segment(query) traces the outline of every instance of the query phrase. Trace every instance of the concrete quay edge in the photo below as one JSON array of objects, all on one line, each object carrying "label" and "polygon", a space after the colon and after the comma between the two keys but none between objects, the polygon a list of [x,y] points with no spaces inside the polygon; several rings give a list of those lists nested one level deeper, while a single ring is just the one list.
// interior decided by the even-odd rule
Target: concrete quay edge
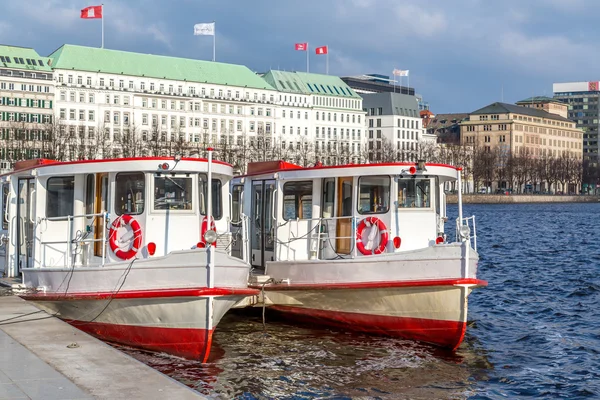
[{"label": "concrete quay edge", "polygon": [[[26,387],[37,384],[48,387],[48,383],[70,383],[60,377],[65,377],[84,393],[84,397],[72,394],[67,398],[128,399],[207,399],[201,394],[123,353],[103,342],[75,328],[55,317],[50,317],[33,305],[15,295],[0,297],[0,339],[5,339],[0,347],[0,355],[8,360],[21,359],[25,355],[29,362],[41,371],[38,377],[24,366],[23,371],[29,371],[29,376],[14,375],[14,366],[9,362],[0,362],[0,376],[3,380],[0,386],[5,388]],[[49,392],[39,398],[28,394],[27,398],[64,399],[68,393],[64,392],[59,396],[52,396]],[[54,380],[48,380],[49,368],[42,369],[44,362],[58,373],[51,374]],[[71,388],[71,393],[78,393],[75,388]],[[13,368],[11,379],[11,371],[2,371]],[[21,317],[16,319],[6,320],[14,317]]]}]

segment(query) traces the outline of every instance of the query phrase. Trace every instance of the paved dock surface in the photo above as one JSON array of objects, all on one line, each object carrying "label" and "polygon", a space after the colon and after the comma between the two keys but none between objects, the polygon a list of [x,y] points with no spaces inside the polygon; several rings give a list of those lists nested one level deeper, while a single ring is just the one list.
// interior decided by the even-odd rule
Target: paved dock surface
[{"label": "paved dock surface", "polygon": [[205,397],[163,374],[56,318],[52,317],[16,296],[2,296],[0,300],[0,399],[42,399],[46,400],[89,399],[201,399]]}]

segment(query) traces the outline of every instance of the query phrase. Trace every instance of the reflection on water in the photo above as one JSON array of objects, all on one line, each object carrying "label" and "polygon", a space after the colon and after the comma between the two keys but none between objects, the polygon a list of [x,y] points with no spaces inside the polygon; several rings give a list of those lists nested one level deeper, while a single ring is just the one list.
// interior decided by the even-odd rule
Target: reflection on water
[{"label": "reflection on water", "polygon": [[455,354],[434,347],[403,340],[371,336],[325,329],[303,329],[267,317],[266,331],[264,332],[260,313],[247,310],[236,310],[226,315],[215,332],[212,359],[205,365],[164,355],[158,355],[126,349],[132,356],[204,394],[215,398],[266,399],[348,399],[352,398],[371,399],[453,399],[468,398],[472,384],[466,364],[476,365],[483,370],[489,368],[487,361],[477,356],[465,345]]}]

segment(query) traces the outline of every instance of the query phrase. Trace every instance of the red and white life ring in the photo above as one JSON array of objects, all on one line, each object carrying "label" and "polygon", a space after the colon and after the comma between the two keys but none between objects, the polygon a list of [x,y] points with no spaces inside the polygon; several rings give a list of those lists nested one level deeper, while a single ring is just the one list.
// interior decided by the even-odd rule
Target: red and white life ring
[{"label": "red and white life ring", "polygon": [[[389,235],[386,226],[379,218],[371,216],[364,219],[360,222],[357,228],[356,235],[356,244],[357,248],[363,255],[367,255],[380,254],[385,252],[387,243],[389,239]],[[362,238],[364,230],[368,227],[377,227],[378,231],[381,236],[378,247],[374,249],[366,249]]]},{"label": "red and white life ring", "polygon": [[[142,234],[140,225],[131,215],[125,214],[115,220],[111,225],[109,236],[109,244],[111,249],[117,257],[126,260],[133,258],[141,247],[142,243]],[[130,227],[133,233],[133,239],[130,247],[128,251],[121,250],[120,246],[118,242],[117,233],[118,229],[127,225]]]},{"label": "red and white life ring", "polygon": [[[205,234],[209,229],[208,219],[205,215],[202,220],[200,236],[200,240],[198,243],[197,247],[201,248],[205,248],[206,247]],[[212,230],[216,232],[216,227],[214,218],[211,216],[210,230]],[[215,246],[216,248],[216,241],[212,244],[214,248]]]}]

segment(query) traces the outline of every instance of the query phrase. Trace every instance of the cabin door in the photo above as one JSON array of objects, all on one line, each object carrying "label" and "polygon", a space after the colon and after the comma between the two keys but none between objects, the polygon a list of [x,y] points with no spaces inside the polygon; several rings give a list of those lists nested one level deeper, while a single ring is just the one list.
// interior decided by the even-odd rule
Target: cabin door
[{"label": "cabin door", "polygon": [[[336,252],[339,254],[349,254],[351,251],[352,235],[352,211],[353,177],[338,177],[337,196],[337,218],[336,241]],[[341,218],[343,217],[350,217],[348,218]]]},{"label": "cabin door", "polygon": [[[93,213],[96,214],[106,213],[108,205],[107,203],[108,195],[108,173],[95,174],[95,182],[89,182],[95,186],[93,201]],[[102,257],[103,251],[103,245],[102,238],[106,239],[105,235],[105,220],[103,216],[96,216],[94,219],[94,255],[98,257]]]},{"label": "cabin door", "polygon": [[251,224],[251,265],[257,267],[264,268],[267,261],[274,261],[275,222],[273,213],[273,209],[275,200],[275,190],[276,184],[275,180],[266,180],[264,181],[253,181],[251,193],[252,197]]},{"label": "cabin door", "polygon": [[17,275],[24,268],[33,267],[33,246],[34,214],[33,204],[34,200],[33,197],[35,193],[33,178],[19,178],[18,183],[17,226],[16,228],[17,240]]}]

